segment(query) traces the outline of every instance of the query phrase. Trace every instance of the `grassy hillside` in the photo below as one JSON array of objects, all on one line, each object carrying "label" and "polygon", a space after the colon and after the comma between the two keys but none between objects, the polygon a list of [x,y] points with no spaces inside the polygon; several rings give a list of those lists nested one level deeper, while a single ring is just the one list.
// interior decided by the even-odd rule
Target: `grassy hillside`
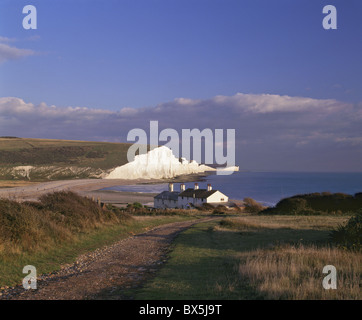
[{"label": "grassy hillside", "polygon": [[[113,143],[63,140],[33,139],[4,137],[0,139],[0,180],[51,180],[71,178],[82,178],[95,177],[105,171],[127,163],[127,151],[130,145],[127,143]],[[30,173],[19,167],[30,166],[34,167]]]},{"label": "grassy hillside", "polygon": [[24,276],[22,272],[23,267],[28,264],[36,266],[38,274],[42,274],[59,270],[60,266],[69,263],[73,263],[79,255],[113,243],[121,239],[127,238],[131,234],[140,233],[159,225],[179,221],[183,221],[194,218],[190,216],[157,216],[144,218],[132,216],[128,213],[112,206],[101,207],[95,202],[71,192],[57,192],[42,196],[39,202],[29,202],[19,203],[9,200],[0,200],[0,297],[2,287],[21,283]]}]

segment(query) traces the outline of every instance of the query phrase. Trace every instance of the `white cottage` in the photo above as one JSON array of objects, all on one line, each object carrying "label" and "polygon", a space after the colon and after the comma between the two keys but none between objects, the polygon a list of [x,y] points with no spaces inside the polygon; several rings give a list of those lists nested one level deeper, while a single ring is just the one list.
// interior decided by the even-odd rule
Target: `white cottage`
[{"label": "white cottage", "polygon": [[169,185],[169,189],[168,191],[164,191],[156,196],[154,198],[154,207],[157,208],[178,208],[178,198],[179,192],[175,192],[173,189],[173,185],[171,182]]},{"label": "white cottage", "polygon": [[173,185],[171,182],[169,185],[169,191],[165,191],[154,197],[154,208],[179,208],[184,209],[189,208],[193,206],[201,206],[205,203],[212,204],[220,204],[227,205],[228,201],[228,197],[224,194],[217,190],[212,190],[211,184],[208,184],[207,189],[200,189],[196,182],[193,189],[189,188],[185,190],[185,185],[183,184],[180,185],[180,192],[175,192],[173,189]]},{"label": "white cottage", "polygon": [[191,206],[191,205],[196,206],[201,206],[205,203],[214,204],[227,204],[229,198],[218,190],[212,190],[211,184],[208,184],[207,189],[200,189],[196,182],[194,189],[189,188],[182,192],[178,196],[178,208],[187,208]]}]

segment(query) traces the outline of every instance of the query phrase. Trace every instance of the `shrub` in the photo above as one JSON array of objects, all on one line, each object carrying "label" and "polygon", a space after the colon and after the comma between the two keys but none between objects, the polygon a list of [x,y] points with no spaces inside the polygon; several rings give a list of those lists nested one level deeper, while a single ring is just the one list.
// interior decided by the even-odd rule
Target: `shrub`
[{"label": "shrub", "polygon": [[261,212],[263,214],[281,214],[308,215],[337,214],[344,214],[357,211],[362,208],[362,198],[361,193],[357,193],[353,196],[349,194],[324,192],[322,193],[317,193],[298,195],[280,200],[275,207],[266,209]]},{"label": "shrub", "polygon": [[362,236],[362,210],[361,210],[350,218],[346,225],[341,225],[331,232],[330,236],[332,241],[336,243],[339,247],[351,250],[361,250]]},{"label": "shrub", "polygon": [[243,200],[245,208],[244,211],[250,213],[258,213],[263,210],[267,208],[260,203],[251,198],[247,197],[248,198],[244,198]]},{"label": "shrub", "polygon": [[233,205],[231,208],[231,210],[237,213],[239,213],[243,211],[238,205]]},{"label": "shrub", "polygon": [[199,206],[195,208],[201,211],[212,211],[214,208],[215,207],[208,203],[204,203],[200,206]]},{"label": "shrub", "polygon": [[293,198],[287,198],[282,200],[277,204],[277,208],[280,212],[285,213],[294,214],[298,214],[303,211],[307,209],[307,200],[303,198],[297,198],[291,197]]},{"label": "shrub", "polygon": [[104,223],[111,222],[116,223],[120,222],[114,212],[101,208],[98,204],[91,200],[80,196],[72,192],[63,192],[56,192],[47,194],[40,197],[40,201],[44,209],[52,212],[61,214],[65,223],[71,230],[76,232],[85,231],[89,229],[93,229]]},{"label": "shrub", "polygon": [[228,212],[228,209],[223,205],[217,205],[213,211],[212,213],[215,214],[224,214]]},{"label": "shrub", "polygon": [[3,246],[15,249],[18,248],[21,250],[32,250],[37,248],[37,247],[46,245],[49,241],[56,242],[71,238],[71,232],[61,223],[56,223],[59,219],[55,213],[40,210],[27,204],[21,204],[8,200],[0,200],[0,242]]},{"label": "shrub", "polygon": [[134,202],[133,205],[134,208],[138,209],[139,208],[143,208],[143,205],[142,204],[138,202]]},{"label": "shrub", "polygon": [[133,210],[132,209],[138,210],[136,209],[142,209],[143,207],[143,205],[142,204],[138,202],[135,202],[131,204],[130,202],[127,206],[127,209]]},{"label": "shrub", "polygon": [[95,202],[71,192],[55,192],[41,197],[39,202],[31,202],[19,203],[9,200],[0,200],[0,250],[6,248],[11,251],[31,251],[40,248],[46,248],[66,240],[72,240],[80,232],[88,232],[102,225],[109,224],[122,223],[131,218],[131,216],[115,207],[109,208],[102,208]]}]

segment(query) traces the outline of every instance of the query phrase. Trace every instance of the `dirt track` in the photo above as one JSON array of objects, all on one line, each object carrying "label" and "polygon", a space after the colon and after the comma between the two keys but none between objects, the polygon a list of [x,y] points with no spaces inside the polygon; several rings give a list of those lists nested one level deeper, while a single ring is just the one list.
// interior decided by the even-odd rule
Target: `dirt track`
[{"label": "dirt track", "polygon": [[75,264],[66,266],[55,274],[42,276],[38,281],[36,290],[25,290],[20,286],[3,293],[0,299],[17,300],[57,300],[108,299],[130,299],[134,298],[123,295],[124,289],[139,287],[148,279],[152,277],[165,260],[171,243],[178,234],[196,223],[209,221],[216,218],[205,218],[191,221],[173,223],[157,227],[145,233],[133,236],[116,243],[79,257]]}]

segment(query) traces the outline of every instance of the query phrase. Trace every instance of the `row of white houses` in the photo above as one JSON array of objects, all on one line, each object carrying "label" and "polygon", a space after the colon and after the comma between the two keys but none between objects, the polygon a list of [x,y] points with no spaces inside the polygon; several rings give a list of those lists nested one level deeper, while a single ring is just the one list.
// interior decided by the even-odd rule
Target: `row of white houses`
[{"label": "row of white houses", "polygon": [[164,191],[154,197],[154,208],[176,208],[185,209],[189,208],[193,206],[201,206],[205,203],[213,204],[224,204],[224,205],[228,203],[228,197],[219,191],[217,190],[213,190],[210,184],[207,185],[207,189],[199,189],[198,183],[195,183],[194,188],[185,189],[185,184],[180,184],[180,191],[174,191],[173,187],[173,183],[169,183],[169,191]]}]

